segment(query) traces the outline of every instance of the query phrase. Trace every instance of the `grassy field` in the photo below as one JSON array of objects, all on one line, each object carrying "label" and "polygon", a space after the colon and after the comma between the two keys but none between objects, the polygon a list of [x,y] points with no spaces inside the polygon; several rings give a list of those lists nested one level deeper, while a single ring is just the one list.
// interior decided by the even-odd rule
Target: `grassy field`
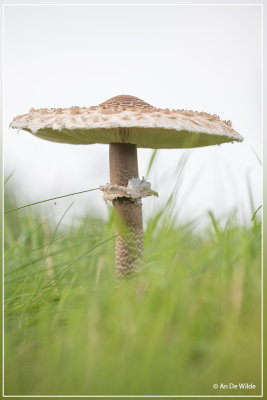
[{"label": "grassy field", "polygon": [[[111,208],[108,221],[88,214],[72,225],[62,227],[64,222],[54,222],[42,215],[35,206],[7,214],[5,218],[5,395],[89,395],[105,394],[124,395],[211,394],[215,395],[260,394],[261,350],[260,332],[261,250],[261,222],[257,214],[250,224],[240,227],[233,213],[224,227],[210,214],[210,224],[200,233],[195,230],[194,221],[183,224],[175,222],[173,211],[176,196],[171,196],[166,206],[146,221],[144,267],[142,272],[133,279],[116,284],[114,280],[114,223]],[[257,386],[255,390],[213,390],[213,384],[232,383],[252,383]],[[16,208],[17,204],[11,193],[6,189],[6,209]]]}]

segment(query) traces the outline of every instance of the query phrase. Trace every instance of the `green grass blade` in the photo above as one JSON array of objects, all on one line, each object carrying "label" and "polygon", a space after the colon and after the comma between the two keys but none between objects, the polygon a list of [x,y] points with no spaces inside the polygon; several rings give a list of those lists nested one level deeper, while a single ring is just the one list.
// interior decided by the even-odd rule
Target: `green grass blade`
[{"label": "green grass blade", "polygon": [[16,209],[9,210],[3,213],[6,214],[7,214],[24,208],[36,205],[47,202],[63,198],[76,195],[93,191],[100,189],[98,188],[95,188],[87,190],[64,195],[40,201],[29,204],[15,208]]}]

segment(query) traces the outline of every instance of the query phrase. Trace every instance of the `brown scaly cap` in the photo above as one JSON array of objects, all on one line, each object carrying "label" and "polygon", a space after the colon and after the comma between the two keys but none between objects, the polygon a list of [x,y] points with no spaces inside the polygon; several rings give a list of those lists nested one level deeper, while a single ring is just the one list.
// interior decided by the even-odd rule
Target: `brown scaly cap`
[{"label": "brown scaly cap", "polygon": [[143,148],[178,148],[199,147],[244,140],[233,128],[230,121],[222,121],[217,115],[213,115],[203,112],[162,109],[156,108],[136,97],[127,95],[120,95],[112,98],[96,106],[90,107],[80,107],[41,109],[31,109],[28,114],[15,117],[9,126],[13,128],[25,130],[43,139],[56,142],[75,144],[114,143],[131,143]]}]

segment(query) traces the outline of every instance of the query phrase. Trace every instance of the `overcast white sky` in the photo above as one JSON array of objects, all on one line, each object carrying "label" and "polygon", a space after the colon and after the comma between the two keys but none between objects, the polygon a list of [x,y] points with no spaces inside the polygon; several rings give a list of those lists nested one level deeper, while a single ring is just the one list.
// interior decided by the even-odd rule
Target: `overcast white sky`
[{"label": "overcast white sky", "polygon": [[[177,213],[183,218],[200,216],[211,210],[218,216],[236,207],[240,210],[240,215],[249,214],[250,210],[246,177],[249,173],[255,206],[261,205],[261,167],[251,148],[261,156],[262,149],[261,124],[261,6],[194,6],[132,5],[102,6],[85,5],[81,6],[6,6],[4,21],[4,115],[5,175],[15,171],[8,185],[14,187],[20,204],[96,187],[109,181],[108,146],[102,145],[76,146],[46,142],[22,131],[18,134],[7,127],[15,115],[26,113],[31,108],[47,107],[92,106],[118,94],[128,94],[136,96],[157,107],[181,108],[216,113],[223,119],[231,120],[234,128],[246,139],[242,144],[232,144],[192,150],[160,150],[150,179],[153,188],[159,191],[160,199],[143,199],[145,216],[168,198],[176,181],[175,172],[178,163],[184,153],[189,154],[177,203]],[[88,207],[107,215],[101,191],[73,198],[74,203],[69,215],[81,214]],[[139,149],[139,168],[140,176],[145,174],[152,150]],[[72,200],[57,201],[54,207],[57,215],[61,215]]]}]

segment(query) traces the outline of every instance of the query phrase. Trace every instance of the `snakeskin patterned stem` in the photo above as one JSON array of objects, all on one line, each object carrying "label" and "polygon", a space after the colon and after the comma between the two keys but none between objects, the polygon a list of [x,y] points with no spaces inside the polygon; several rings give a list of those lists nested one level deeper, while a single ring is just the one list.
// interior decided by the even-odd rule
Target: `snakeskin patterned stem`
[{"label": "snakeskin patterned stem", "polygon": [[[119,276],[127,276],[133,274],[141,267],[143,254],[143,236],[142,207],[141,200],[135,200],[124,197],[113,200],[116,230],[119,235],[116,239],[116,271]],[[138,177],[137,146],[132,144],[111,143],[109,152],[110,158],[110,183],[120,185],[126,187],[130,179]]]}]

